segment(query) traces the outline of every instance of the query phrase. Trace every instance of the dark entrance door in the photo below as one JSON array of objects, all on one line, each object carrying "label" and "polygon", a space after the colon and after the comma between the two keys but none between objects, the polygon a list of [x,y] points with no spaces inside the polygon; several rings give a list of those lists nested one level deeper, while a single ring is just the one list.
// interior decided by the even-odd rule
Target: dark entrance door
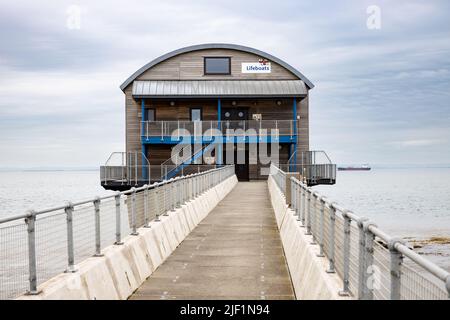
[{"label": "dark entrance door", "polygon": [[[232,163],[235,164],[235,172],[239,181],[249,181],[249,151],[248,144],[239,143],[237,144],[229,145],[225,146],[223,158],[227,164],[230,164],[230,160],[233,159]],[[223,124],[223,133],[227,135],[227,129],[236,130],[243,129],[241,130],[246,130],[246,120],[248,120],[248,108],[238,107],[234,108],[223,108],[221,116]],[[227,159],[227,153],[233,152],[233,156],[230,155]],[[243,134],[238,132],[237,132],[237,134]]]},{"label": "dark entrance door", "polygon": [[249,151],[248,144],[238,143],[227,143],[223,149],[223,155],[224,163],[229,164],[234,164],[235,168],[235,173],[239,181],[249,181]]}]

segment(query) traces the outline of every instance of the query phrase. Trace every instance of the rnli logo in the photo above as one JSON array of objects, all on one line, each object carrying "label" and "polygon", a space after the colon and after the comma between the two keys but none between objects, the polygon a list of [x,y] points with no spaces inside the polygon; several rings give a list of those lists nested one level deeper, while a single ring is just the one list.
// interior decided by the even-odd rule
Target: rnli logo
[{"label": "rnli logo", "polygon": [[242,73],[271,73],[271,63],[266,59],[259,59],[258,62],[250,63],[242,63]]}]

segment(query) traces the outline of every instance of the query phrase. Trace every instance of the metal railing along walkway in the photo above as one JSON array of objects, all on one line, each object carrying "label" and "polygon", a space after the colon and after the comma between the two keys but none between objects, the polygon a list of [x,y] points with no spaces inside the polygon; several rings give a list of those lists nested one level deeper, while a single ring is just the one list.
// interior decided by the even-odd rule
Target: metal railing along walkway
[{"label": "metal railing along walkway", "polygon": [[38,293],[38,285],[62,272],[73,272],[77,270],[76,264],[92,256],[101,256],[103,248],[110,245],[121,245],[123,235],[137,235],[137,228],[147,226],[151,220],[158,221],[161,216],[223,181],[234,174],[234,166],[224,166],[224,167],[152,184],[103,197],[99,197],[55,207],[0,219],[0,299],[10,299],[27,292],[32,295]]},{"label": "metal railing along walkway", "polygon": [[390,299],[394,300],[407,299],[448,299],[450,295],[450,274],[446,271],[410,249],[402,239],[390,236],[380,229],[371,221],[357,215],[322,196],[304,183],[293,177],[288,178],[285,172],[272,164],[271,169],[271,175],[282,192],[286,195],[286,190],[290,190],[291,207],[299,222],[299,226],[305,229],[305,233],[312,236],[315,244],[320,247],[320,255],[326,257],[330,263],[327,272],[337,273],[343,281],[341,294],[354,296],[360,299]]}]

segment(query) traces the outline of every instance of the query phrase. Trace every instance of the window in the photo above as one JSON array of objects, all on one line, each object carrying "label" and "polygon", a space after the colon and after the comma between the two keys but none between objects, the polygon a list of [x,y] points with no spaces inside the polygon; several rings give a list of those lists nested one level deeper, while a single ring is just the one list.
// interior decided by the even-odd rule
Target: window
[{"label": "window", "polygon": [[202,119],[202,109],[200,108],[191,108],[190,113],[191,121],[201,121]]},{"label": "window", "polygon": [[231,58],[229,57],[204,57],[204,74],[207,75],[227,75],[231,74]]},{"label": "window", "polygon": [[146,109],[146,120],[149,121],[155,121],[155,109]]}]

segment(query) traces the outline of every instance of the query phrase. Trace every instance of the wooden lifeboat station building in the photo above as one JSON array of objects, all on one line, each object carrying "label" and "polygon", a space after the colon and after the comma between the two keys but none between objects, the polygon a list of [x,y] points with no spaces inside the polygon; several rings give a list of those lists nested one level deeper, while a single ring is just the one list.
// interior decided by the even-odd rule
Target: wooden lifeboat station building
[{"label": "wooden lifeboat station building", "polygon": [[[274,153],[269,146],[276,143],[277,147],[277,163],[295,168],[306,165],[312,166],[314,157],[309,149],[309,91],[315,87],[301,72],[282,60],[258,49],[232,44],[200,44],[179,49],[156,58],[132,74],[120,87],[125,95],[126,141],[126,151],[113,153],[101,170],[102,185],[112,188],[127,187],[171,178],[176,175],[191,173],[217,166],[233,163],[238,180],[267,179],[269,164],[265,155]],[[180,160],[174,161],[174,147],[182,145]],[[218,134],[222,136],[219,144],[216,139],[215,147],[208,149]],[[332,183],[335,178],[329,175],[321,182]]]}]

